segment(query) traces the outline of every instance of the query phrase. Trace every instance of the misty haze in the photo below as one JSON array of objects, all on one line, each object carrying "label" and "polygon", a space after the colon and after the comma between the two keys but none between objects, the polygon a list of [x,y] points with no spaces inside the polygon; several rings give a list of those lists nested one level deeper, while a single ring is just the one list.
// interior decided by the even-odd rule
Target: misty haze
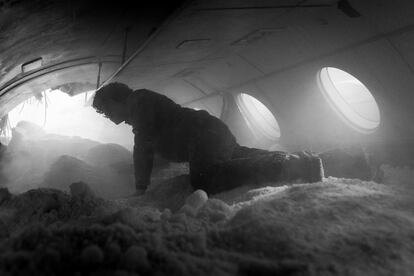
[{"label": "misty haze", "polygon": [[411,98],[414,87],[414,2],[407,0],[320,0],[150,1],[0,0],[0,275],[313,275],[414,275],[414,103]]}]

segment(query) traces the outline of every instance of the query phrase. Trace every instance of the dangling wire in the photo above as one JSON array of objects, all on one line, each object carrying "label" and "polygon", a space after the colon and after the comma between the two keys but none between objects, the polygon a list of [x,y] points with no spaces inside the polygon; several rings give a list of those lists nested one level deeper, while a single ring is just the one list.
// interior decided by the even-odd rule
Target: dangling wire
[{"label": "dangling wire", "polygon": [[20,108],[19,114],[21,114],[25,106],[26,102],[28,102],[28,100],[27,100],[23,102],[21,109]]},{"label": "dangling wire", "polygon": [[41,103],[42,105],[43,96],[43,92],[39,92],[41,93],[36,93],[35,92],[34,97],[37,101],[37,105],[38,107]]},{"label": "dangling wire", "polygon": [[7,122],[8,118],[7,120],[8,115],[3,116],[0,120],[0,135],[3,134],[5,134],[6,130]]},{"label": "dangling wire", "polygon": [[8,133],[7,137],[9,137],[9,141],[11,140],[12,136],[12,128],[8,115],[7,116],[7,125],[6,130],[7,128]]},{"label": "dangling wire", "polygon": [[11,137],[11,126],[8,114],[7,114],[0,118],[0,136],[4,136],[6,143],[7,143],[10,141]]},{"label": "dangling wire", "polygon": [[44,118],[43,127],[45,127],[47,122],[47,115],[48,101],[46,93],[46,91],[41,92],[43,93],[44,105]]}]

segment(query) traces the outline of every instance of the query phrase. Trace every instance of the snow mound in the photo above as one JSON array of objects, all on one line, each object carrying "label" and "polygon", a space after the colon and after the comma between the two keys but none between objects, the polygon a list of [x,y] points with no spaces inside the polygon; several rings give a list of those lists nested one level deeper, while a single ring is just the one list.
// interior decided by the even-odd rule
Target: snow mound
[{"label": "snow mound", "polygon": [[59,157],[56,161],[44,175],[44,181],[39,185],[46,187],[59,189],[64,191],[68,191],[71,184],[78,182],[83,182],[88,184],[93,192],[97,195],[104,198],[117,198],[134,193],[133,174],[120,174],[116,171],[109,168],[103,169],[89,164],[72,156],[64,155]]},{"label": "snow mound", "polygon": [[132,153],[125,148],[117,144],[109,144],[104,144],[98,145],[88,150],[88,151],[84,159],[86,162],[92,165],[102,167],[109,166],[117,164],[126,164],[133,165]]},{"label": "snow mound", "polygon": [[[69,275],[77,273],[111,275],[319,275],[411,275],[414,268],[414,204],[413,197],[392,185],[346,179],[328,178],[323,182],[308,184],[284,184],[270,183],[265,187],[242,187],[210,198],[203,192],[189,190],[188,177],[184,175],[153,185],[148,194],[140,197],[117,200],[104,200],[97,197],[77,197],[54,189],[36,189],[17,195],[6,195],[0,207],[0,273],[5,274],[50,274]],[[394,172],[394,178],[390,175],[389,179],[397,183],[402,175]],[[168,202],[168,196],[181,203]]]},{"label": "snow mound", "polygon": [[10,147],[12,159],[6,170],[13,169],[14,183],[0,189],[0,275],[250,275],[411,275],[414,270],[414,170],[382,165],[384,184],[359,180],[328,177],[323,182],[298,184],[290,183],[268,183],[262,186],[244,186],[212,196],[201,190],[193,191],[188,174],[188,165],[163,163],[156,171],[147,192],[140,197],[125,197],[134,191],[130,152],[115,145],[102,145],[77,139],[46,136],[35,129],[37,140],[23,139],[24,131]]}]

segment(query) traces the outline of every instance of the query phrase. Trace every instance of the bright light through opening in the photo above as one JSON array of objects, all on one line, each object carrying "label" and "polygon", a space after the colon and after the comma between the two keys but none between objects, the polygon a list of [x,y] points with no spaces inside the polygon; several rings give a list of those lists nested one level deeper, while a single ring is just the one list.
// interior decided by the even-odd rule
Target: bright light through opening
[{"label": "bright light through opening", "polygon": [[280,130],[279,125],[276,119],[271,112],[265,105],[255,98],[245,93],[242,93],[237,96],[237,104],[245,120],[249,127],[256,136],[260,135],[272,140],[276,139],[280,137]]},{"label": "bright light through opening", "polygon": [[69,136],[77,136],[93,140],[104,143],[117,143],[131,150],[133,145],[133,139],[132,128],[124,123],[117,125],[114,124],[108,119],[99,114],[90,106],[85,106],[85,94],[80,94],[72,97],[58,90],[50,91],[43,93],[46,97],[43,97],[40,101],[34,98],[34,97],[20,104],[9,113],[9,120],[11,127],[15,127],[19,121],[27,121],[32,122],[40,126],[48,133]]},{"label": "bright light through opening", "polygon": [[325,67],[319,72],[319,77],[322,93],[330,104],[345,122],[357,129],[364,132],[370,132],[376,129],[380,123],[380,114],[378,106],[374,98],[367,88],[357,78],[342,70],[331,67]]}]

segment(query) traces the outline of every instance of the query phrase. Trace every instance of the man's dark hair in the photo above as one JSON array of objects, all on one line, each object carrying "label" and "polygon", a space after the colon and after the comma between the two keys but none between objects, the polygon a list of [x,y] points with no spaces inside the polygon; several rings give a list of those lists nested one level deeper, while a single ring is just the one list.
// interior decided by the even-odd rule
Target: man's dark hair
[{"label": "man's dark hair", "polygon": [[106,99],[110,99],[117,102],[124,102],[129,95],[134,91],[126,85],[122,83],[115,82],[104,86],[100,89],[96,91],[93,102],[92,106],[95,108],[98,113],[104,113],[105,107],[105,101]]}]

